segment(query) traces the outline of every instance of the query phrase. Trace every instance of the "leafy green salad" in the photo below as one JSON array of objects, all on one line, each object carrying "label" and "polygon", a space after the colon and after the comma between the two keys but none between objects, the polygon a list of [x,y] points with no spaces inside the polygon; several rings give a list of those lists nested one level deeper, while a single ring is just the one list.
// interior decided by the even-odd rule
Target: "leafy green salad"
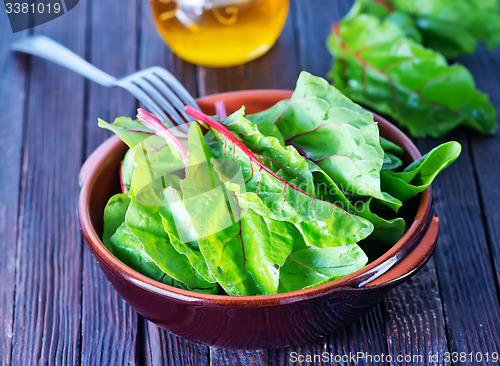
[{"label": "leafy green salad", "polygon": [[356,0],[348,14],[339,22],[334,24],[326,46],[334,57],[333,68],[329,75],[334,81],[336,87],[353,100],[391,117],[416,137],[443,137],[459,126],[465,126],[485,134],[494,134],[497,126],[497,113],[488,96],[476,88],[473,76],[466,67],[454,61],[457,56],[474,52],[479,42],[483,42],[492,50],[500,41],[500,14],[497,0],[472,1],[468,0]]},{"label": "leafy green salad", "polygon": [[111,197],[104,211],[103,242],[113,255],[135,270],[153,279],[179,288],[206,293],[239,296],[282,293],[310,287],[348,275],[365,266],[374,253],[383,253],[401,238],[414,214],[412,198],[427,188],[438,174],[458,157],[462,148],[456,141],[442,144],[408,166],[403,166],[403,148],[381,137],[373,115],[354,103],[323,79],[301,72],[293,96],[258,114],[246,115],[244,107],[229,116],[210,117],[191,107],[185,109],[195,120],[187,133],[170,128],[143,110],[139,110],[138,119],[118,118],[111,124],[100,120],[99,125],[116,133],[130,147],[122,162],[120,172],[122,192]]}]

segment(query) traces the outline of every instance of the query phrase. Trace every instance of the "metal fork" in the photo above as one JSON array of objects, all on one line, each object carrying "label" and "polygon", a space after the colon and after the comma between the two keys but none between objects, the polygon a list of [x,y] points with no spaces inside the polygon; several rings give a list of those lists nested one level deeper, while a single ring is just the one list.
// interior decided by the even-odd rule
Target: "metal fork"
[{"label": "metal fork", "polygon": [[185,105],[191,105],[199,110],[199,107],[194,99],[179,81],[169,72],[161,67],[155,66],[135,72],[122,78],[116,78],[104,72],[67,48],[46,36],[39,35],[25,38],[12,44],[11,48],[16,51],[37,56],[53,62],[69,69],[97,83],[107,87],[118,86],[128,91],[156,116],[172,125],[182,125],[193,118],[184,112]]}]

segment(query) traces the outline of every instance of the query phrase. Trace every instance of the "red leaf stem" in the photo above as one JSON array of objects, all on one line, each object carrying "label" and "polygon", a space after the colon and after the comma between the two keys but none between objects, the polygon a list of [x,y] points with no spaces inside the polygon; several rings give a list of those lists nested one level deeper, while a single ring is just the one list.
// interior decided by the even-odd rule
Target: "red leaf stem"
[{"label": "red leaf stem", "polygon": [[186,113],[190,115],[196,119],[204,123],[215,130],[219,133],[224,136],[232,143],[245,153],[248,157],[250,161],[254,163],[277,179],[284,183],[286,185],[310,197],[314,198],[299,188],[291,184],[280,177],[268,167],[261,161],[257,157],[254,153],[249,150],[242,141],[237,138],[232,132],[219,122],[211,117],[196,109],[191,106],[186,106],[185,109]]},{"label": "red leaf stem", "polygon": [[[222,124],[216,120],[191,106],[189,105],[185,107],[185,112],[197,120],[205,124],[210,128],[216,131],[236,146],[244,153],[246,154],[249,160],[259,166],[259,171],[264,170],[283,183],[285,187],[287,186],[311,198],[311,204],[314,211],[313,201],[321,201],[321,200],[309,194],[287,181],[281,178],[260,160],[258,159],[256,155],[247,148],[244,143],[240,140],[228,129]],[[344,212],[346,216],[356,217],[333,203],[326,202],[332,206],[332,212],[334,208],[339,209]],[[233,155],[234,153],[234,147],[233,149]]]},{"label": "red leaf stem", "polygon": [[188,163],[187,151],[186,149],[175,135],[157,118],[148,112],[139,107],[137,116],[138,120],[144,125],[153,131],[159,136],[163,138],[167,143],[172,143],[181,156],[185,165]]},{"label": "red leaf stem", "polygon": [[[397,87],[407,93],[417,95],[422,100],[437,108],[440,108],[456,116],[460,116],[459,112],[443,104],[437,102],[424,96],[420,90],[413,90],[397,82],[384,70],[380,69],[366,60],[360,53],[359,51],[355,51],[350,47],[348,43],[343,41],[339,23],[335,21],[332,26],[332,30],[334,35],[337,39],[340,46],[343,50],[361,64],[363,75],[363,87],[366,88],[366,70],[371,69],[387,80],[391,87],[393,92],[393,100],[396,86]],[[364,51],[366,51],[372,47],[367,47],[360,51]]]},{"label": "red leaf stem", "polygon": [[225,105],[225,103],[221,100],[222,101],[217,101],[215,104],[216,114],[220,120],[223,120],[227,118],[227,111]]},{"label": "red leaf stem", "polygon": [[390,13],[394,12],[394,7],[391,2],[392,1],[386,0],[374,0],[375,3],[377,3],[386,8],[386,10]]}]

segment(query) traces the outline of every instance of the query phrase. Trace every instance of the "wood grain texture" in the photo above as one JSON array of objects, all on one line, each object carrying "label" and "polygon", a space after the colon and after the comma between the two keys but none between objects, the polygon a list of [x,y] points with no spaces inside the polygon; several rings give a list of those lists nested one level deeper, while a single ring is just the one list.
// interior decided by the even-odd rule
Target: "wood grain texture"
[{"label": "wood grain texture", "polygon": [[[388,344],[388,354],[403,357],[399,362],[394,361],[392,364],[412,366],[416,364],[429,365],[435,360],[435,364],[444,365],[444,353],[448,351],[447,338],[434,260],[432,260],[416,275],[408,281],[398,286],[391,291],[383,302],[385,325]],[[434,357],[429,359],[429,354]]]},{"label": "wood grain texture", "polygon": [[203,366],[209,364],[209,351],[208,347],[196,344],[183,339],[161,329],[149,321],[145,320],[147,329],[146,350],[145,358],[147,358],[144,363],[148,365],[157,366],[168,365],[177,366]]},{"label": "wood grain texture", "polygon": [[27,57],[17,57],[9,49],[10,43],[25,36],[26,32],[17,35],[12,34],[8,22],[3,22],[0,26],[0,79],[4,83],[0,91],[0,110],[4,111],[4,116],[0,120],[0,146],[2,146],[2,158],[0,162],[0,180],[2,187],[0,191],[0,253],[0,277],[3,283],[0,287],[0,364],[10,364],[14,303],[16,260],[16,252],[18,237],[18,217],[22,215],[19,209],[19,198],[21,186],[21,171],[23,136],[23,128],[25,120],[26,84]]},{"label": "wood grain texture", "polygon": [[[137,336],[137,314],[115,291],[102,273],[89,250],[85,245],[83,266],[81,347],[81,365],[132,365],[136,363]],[[97,1],[91,2],[89,11],[90,17],[88,25],[90,38],[87,44],[86,56],[94,65],[115,76],[124,76],[137,70],[136,60],[137,46],[137,10],[138,2],[134,0],[119,1],[121,2]],[[110,89],[91,82],[87,82],[88,93],[86,111],[86,138],[85,155],[87,156],[106,138],[112,133],[97,126],[97,117],[110,122],[119,116],[135,116],[136,102],[132,96],[119,88]],[[108,23],[111,15],[120,20],[111,28]]]},{"label": "wood grain texture", "polygon": [[[498,352],[500,335],[500,315],[494,271],[492,266],[478,194],[478,188],[474,179],[474,169],[472,164],[470,147],[462,131],[450,135],[447,139],[457,139],[462,145],[462,154],[452,167],[442,172],[433,184],[434,206],[440,218],[440,238],[435,253],[435,260],[441,298],[443,306],[450,352]],[[426,140],[419,143],[420,150],[425,152],[443,141],[437,140]],[[482,366],[489,364],[483,360]]]},{"label": "wood grain texture", "polygon": [[210,347],[210,366],[235,366],[244,365],[263,366],[268,365],[268,356],[266,351],[262,350],[231,350],[214,347]]},{"label": "wood grain texture", "polygon": [[[382,308],[379,303],[369,312],[363,317],[351,325],[331,336],[329,341],[330,345],[330,353],[334,355],[351,355],[360,352],[367,355],[380,355],[388,353],[386,341],[386,334],[384,330],[383,315]],[[371,360],[370,358],[358,357],[354,363],[350,358],[347,364],[358,365],[376,365],[383,364],[383,362]],[[334,362],[341,365],[344,361]]]},{"label": "wood grain texture", "polygon": [[315,0],[314,2],[300,1],[292,1],[293,10],[293,14],[296,18],[295,24],[298,29],[296,39],[298,46],[298,57],[300,68],[318,76],[326,78],[327,73],[332,67],[333,60],[331,55],[326,48],[326,41],[331,31],[333,22],[338,21],[346,14],[354,2],[350,0],[337,1],[325,0]]},{"label": "wood grain texture", "polygon": [[[67,365],[75,363],[79,359],[82,251],[82,242],[75,211],[79,188],[77,178],[83,150],[84,83],[81,77],[71,74],[61,77],[61,68],[39,59],[32,59],[24,149],[21,205],[23,212],[18,248],[17,261],[14,330],[12,342],[12,365],[46,364],[55,365]],[[86,1],[81,1],[77,8],[64,16],[36,28],[35,33],[49,35],[79,53],[83,53],[85,44]]]},{"label": "wood grain texture", "polygon": [[[481,200],[484,221],[487,227],[488,241],[493,269],[496,274],[497,292],[500,300],[500,211],[498,207],[500,200],[500,160],[500,137],[498,132],[493,136],[481,136],[473,135],[469,139],[475,171],[475,176]],[[495,107],[500,111],[500,82],[491,75],[500,75],[500,49],[498,48],[493,52],[489,52],[482,48],[472,57],[464,57],[460,60],[472,71],[476,79],[478,88],[488,94]]]},{"label": "wood grain texture", "polygon": [[383,363],[375,363],[370,360],[366,360],[362,357],[356,358],[352,357],[359,352],[374,355],[387,354],[387,349],[380,305],[376,305],[373,309],[360,319],[356,321],[349,326],[330,335],[310,343],[297,346],[292,346],[274,350],[269,350],[269,360],[271,365],[293,365],[297,364],[314,365],[382,365]]},{"label": "wood grain texture", "polygon": [[269,364],[274,366],[285,365],[294,365],[298,364],[303,365],[327,365],[331,363],[322,361],[322,354],[330,352],[328,338],[321,338],[308,344],[297,346],[286,347],[277,349],[269,350],[268,355],[270,362]]}]

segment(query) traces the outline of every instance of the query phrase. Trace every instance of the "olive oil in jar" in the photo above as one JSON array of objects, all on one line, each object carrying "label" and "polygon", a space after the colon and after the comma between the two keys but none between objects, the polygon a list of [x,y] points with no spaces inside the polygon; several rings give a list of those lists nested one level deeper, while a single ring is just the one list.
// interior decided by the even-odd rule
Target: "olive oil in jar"
[{"label": "olive oil in jar", "polygon": [[160,34],[175,54],[188,62],[213,67],[219,67],[239,65],[256,58],[260,56],[270,49],[280,34],[286,20],[290,0],[150,0],[154,19]]}]

